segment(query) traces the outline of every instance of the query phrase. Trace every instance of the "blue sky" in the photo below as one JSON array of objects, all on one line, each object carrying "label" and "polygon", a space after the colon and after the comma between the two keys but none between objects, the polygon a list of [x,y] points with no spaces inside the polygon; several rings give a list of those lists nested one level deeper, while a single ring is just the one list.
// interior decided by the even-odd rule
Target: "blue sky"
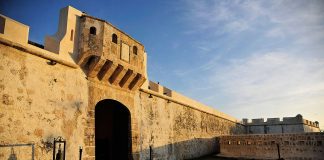
[{"label": "blue sky", "polygon": [[300,113],[307,119],[320,122],[321,128],[324,128],[324,0],[298,0],[250,1],[192,0],[147,1],[143,0],[133,1],[117,1],[55,0],[23,1],[12,0],[0,3],[0,12],[3,14],[30,26],[30,39],[43,44],[44,37],[55,33],[58,25],[58,17],[60,8],[70,5],[93,16],[107,20],[144,44],[148,55],[148,70],[149,78],[183,94],[240,119],[246,117],[250,118],[295,116]]}]

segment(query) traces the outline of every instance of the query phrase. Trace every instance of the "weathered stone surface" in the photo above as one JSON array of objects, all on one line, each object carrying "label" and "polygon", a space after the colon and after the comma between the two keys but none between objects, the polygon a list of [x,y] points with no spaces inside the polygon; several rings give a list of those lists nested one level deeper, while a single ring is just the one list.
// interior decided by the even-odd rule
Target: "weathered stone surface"
[{"label": "weathered stone surface", "polygon": [[7,94],[3,94],[2,97],[2,103],[6,105],[13,105],[14,104],[14,100],[13,100],[12,96],[11,96]]},{"label": "weathered stone surface", "polygon": [[[44,59],[10,47],[0,44],[0,64],[7,65],[0,72],[1,77],[0,85],[3,86],[3,90],[0,90],[1,100],[0,111],[1,115],[0,126],[0,140],[1,144],[22,144],[31,143],[35,144],[35,159],[51,159],[52,152],[44,152],[39,147],[43,146],[42,141],[53,143],[53,138],[60,136],[67,139],[67,159],[76,159],[77,154],[72,151],[77,150],[80,145],[83,146],[84,135],[79,133],[83,133],[84,127],[82,121],[86,116],[85,106],[88,102],[87,85],[87,80],[83,78],[84,74],[81,70],[77,70],[64,66],[58,64],[54,66],[48,65]],[[22,147],[15,147],[17,153],[23,152]],[[8,159],[8,155],[4,153],[0,150],[0,154],[4,154],[4,158]],[[28,159],[21,156],[20,159]]]},{"label": "weathered stone surface", "polygon": [[280,157],[286,160],[293,159],[323,159],[324,153],[324,133],[300,133],[296,134],[286,134],[250,135],[220,136],[220,154],[224,156],[233,157],[240,157],[260,159],[278,159],[279,157],[277,145],[279,145]]}]

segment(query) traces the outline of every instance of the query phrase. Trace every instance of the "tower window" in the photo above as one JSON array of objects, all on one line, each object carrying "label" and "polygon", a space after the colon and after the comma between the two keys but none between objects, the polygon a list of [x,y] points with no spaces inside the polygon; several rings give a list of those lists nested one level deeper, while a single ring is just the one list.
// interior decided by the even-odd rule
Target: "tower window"
[{"label": "tower window", "polygon": [[96,35],[96,28],[94,27],[90,27],[90,34],[95,35]]},{"label": "tower window", "polygon": [[133,54],[137,55],[138,50],[136,46],[133,46]]},{"label": "tower window", "polygon": [[70,41],[73,41],[74,32],[73,29],[71,30]]},{"label": "tower window", "polygon": [[118,38],[116,34],[112,34],[112,42],[116,44],[117,44],[117,40]]}]

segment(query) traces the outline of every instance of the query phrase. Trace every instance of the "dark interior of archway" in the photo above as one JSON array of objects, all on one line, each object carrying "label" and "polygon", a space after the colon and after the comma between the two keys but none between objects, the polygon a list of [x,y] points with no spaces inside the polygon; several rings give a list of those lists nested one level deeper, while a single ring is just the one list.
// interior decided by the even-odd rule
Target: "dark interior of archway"
[{"label": "dark interior of archway", "polygon": [[127,160],[131,154],[131,149],[130,126],[130,114],[127,108],[119,102],[111,100],[105,100],[100,102],[96,105],[95,112],[95,146],[96,144],[95,152],[96,160]]}]

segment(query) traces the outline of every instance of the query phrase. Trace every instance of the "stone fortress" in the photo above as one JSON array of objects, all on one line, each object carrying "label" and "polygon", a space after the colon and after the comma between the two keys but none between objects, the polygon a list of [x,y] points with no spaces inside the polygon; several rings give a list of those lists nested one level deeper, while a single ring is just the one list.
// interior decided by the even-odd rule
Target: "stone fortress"
[{"label": "stone fortress", "polygon": [[[262,120],[242,121],[184,96],[166,87],[148,80],[146,63],[147,59],[144,45],[106,21],[88,15],[70,6],[60,10],[60,17],[57,33],[52,36],[46,36],[44,45],[28,41],[29,27],[0,14],[0,92],[1,96],[0,117],[0,159],[33,159],[48,160],[63,157],[68,160],[81,159],[85,160],[134,159],[190,159],[219,152],[222,156],[241,157],[277,158],[276,144],[282,147],[282,157],[289,159],[303,158],[312,159],[320,159],[324,157],[324,134],[319,132],[318,124],[304,120],[298,114],[297,121],[270,119],[266,122]],[[57,137],[62,137],[61,141],[53,141]]]},{"label": "stone fortress", "polygon": [[263,118],[257,119],[252,119],[252,122],[248,122],[248,119],[243,119],[243,123],[246,127],[247,133],[250,134],[264,134],[285,133],[294,133],[315,132],[320,132],[319,124],[320,123],[316,121],[314,122],[304,119],[303,119],[302,115],[299,114],[295,117],[284,117],[282,121],[280,121],[280,118],[267,118],[267,119],[266,123]]}]

